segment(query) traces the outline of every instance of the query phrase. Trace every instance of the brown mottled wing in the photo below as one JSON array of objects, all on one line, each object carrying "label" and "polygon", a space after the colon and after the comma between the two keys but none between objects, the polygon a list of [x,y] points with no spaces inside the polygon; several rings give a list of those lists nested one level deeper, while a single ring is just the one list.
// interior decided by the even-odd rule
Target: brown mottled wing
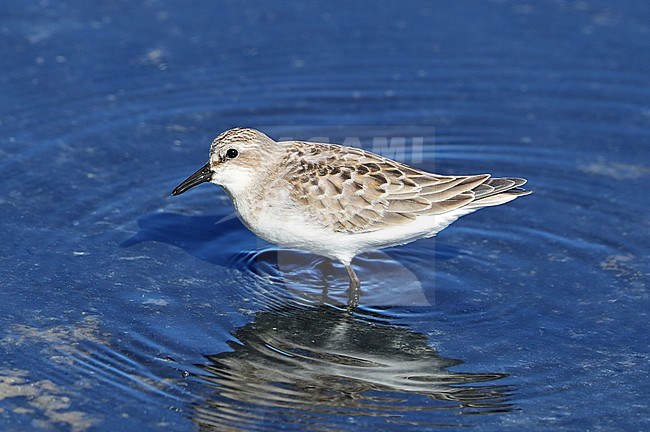
[{"label": "brown mottled wing", "polygon": [[[468,204],[476,198],[473,189],[486,182],[490,175],[482,175],[462,177],[441,176],[420,171],[405,165],[359,149],[325,144],[287,142],[287,167],[291,167],[285,177],[292,186],[291,193],[293,198],[310,210],[313,218],[327,227],[339,232],[355,233],[370,232],[381,228],[405,224],[422,215],[432,215],[445,213]],[[494,191],[485,189],[486,194]]]}]

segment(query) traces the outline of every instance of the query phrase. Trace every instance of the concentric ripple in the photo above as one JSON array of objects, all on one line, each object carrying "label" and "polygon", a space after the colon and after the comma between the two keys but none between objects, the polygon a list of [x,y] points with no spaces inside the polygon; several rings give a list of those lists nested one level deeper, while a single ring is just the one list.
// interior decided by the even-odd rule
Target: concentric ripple
[{"label": "concentric ripple", "polygon": [[[334,2],[199,4],[191,8],[163,0],[139,3],[59,1],[2,2],[0,88],[4,98],[0,108],[0,257],[3,366],[0,372],[0,430],[429,430],[467,426],[483,431],[535,429],[648,429],[645,383],[647,379],[648,176],[650,65],[647,55],[647,3],[559,2],[542,6],[514,1],[459,4]],[[358,257],[354,263],[364,284],[359,309],[346,309],[347,274],[340,265],[308,253],[286,250],[261,242],[236,219],[226,193],[208,184],[178,197],[169,196],[171,189],[205,162],[210,141],[219,131],[236,126],[260,127],[274,137],[320,138],[378,149],[372,138],[406,137],[407,148],[380,147],[408,163],[438,173],[527,177],[534,195],[466,216],[435,238]]]}]

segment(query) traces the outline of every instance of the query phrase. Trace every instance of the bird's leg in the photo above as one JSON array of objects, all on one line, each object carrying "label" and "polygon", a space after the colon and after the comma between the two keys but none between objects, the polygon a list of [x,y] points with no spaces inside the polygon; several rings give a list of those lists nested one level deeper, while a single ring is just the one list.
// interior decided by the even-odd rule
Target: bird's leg
[{"label": "bird's leg", "polygon": [[318,268],[320,269],[321,273],[321,279],[323,286],[321,296],[321,304],[333,304],[333,300],[329,296],[329,285],[327,280],[327,276],[331,274],[333,269],[332,260],[327,259],[318,264]]},{"label": "bird's leg", "polygon": [[360,297],[360,285],[361,285],[359,277],[357,276],[349,262],[342,262],[349,276],[350,281],[348,291],[348,302],[347,304],[349,308],[355,308],[358,306]]}]

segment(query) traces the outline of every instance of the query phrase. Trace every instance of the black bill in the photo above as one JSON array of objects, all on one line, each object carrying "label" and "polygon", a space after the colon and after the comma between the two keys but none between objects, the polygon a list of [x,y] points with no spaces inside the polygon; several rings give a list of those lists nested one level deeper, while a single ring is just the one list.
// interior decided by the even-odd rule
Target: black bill
[{"label": "black bill", "polygon": [[193,187],[205,182],[210,182],[212,175],[209,162],[202,167],[190,176],[179,185],[172,191],[172,195],[179,195],[183,193]]}]

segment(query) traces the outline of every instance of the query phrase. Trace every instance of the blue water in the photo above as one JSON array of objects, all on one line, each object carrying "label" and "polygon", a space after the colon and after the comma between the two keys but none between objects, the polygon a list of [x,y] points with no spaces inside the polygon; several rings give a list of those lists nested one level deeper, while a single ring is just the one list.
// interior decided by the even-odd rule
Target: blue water
[{"label": "blue water", "polygon": [[[650,7],[646,1],[313,2],[181,1],[110,2],[6,0],[0,3],[0,221],[1,431],[378,430],[646,430],[650,428],[648,292],[650,224],[647,185],[650,180]],[[280,250],[255,238],[232,214],[228,197],[217,186],[203,185],[179,197],[170,197],[170,190],[206,161],[210,141],[220,132],[233,126],[256,126],[274,137],[356,139],[371,151],[373,136],[422,137],[421,161],[409,150],[402,155],[406,162],[438,173],[526,177],[535,194],[464,217],[435,238],[359,257],[355,262],[364,285],[360,309],[350,315],[343,306],[347,281],[343,268],[307,253]]]}]

